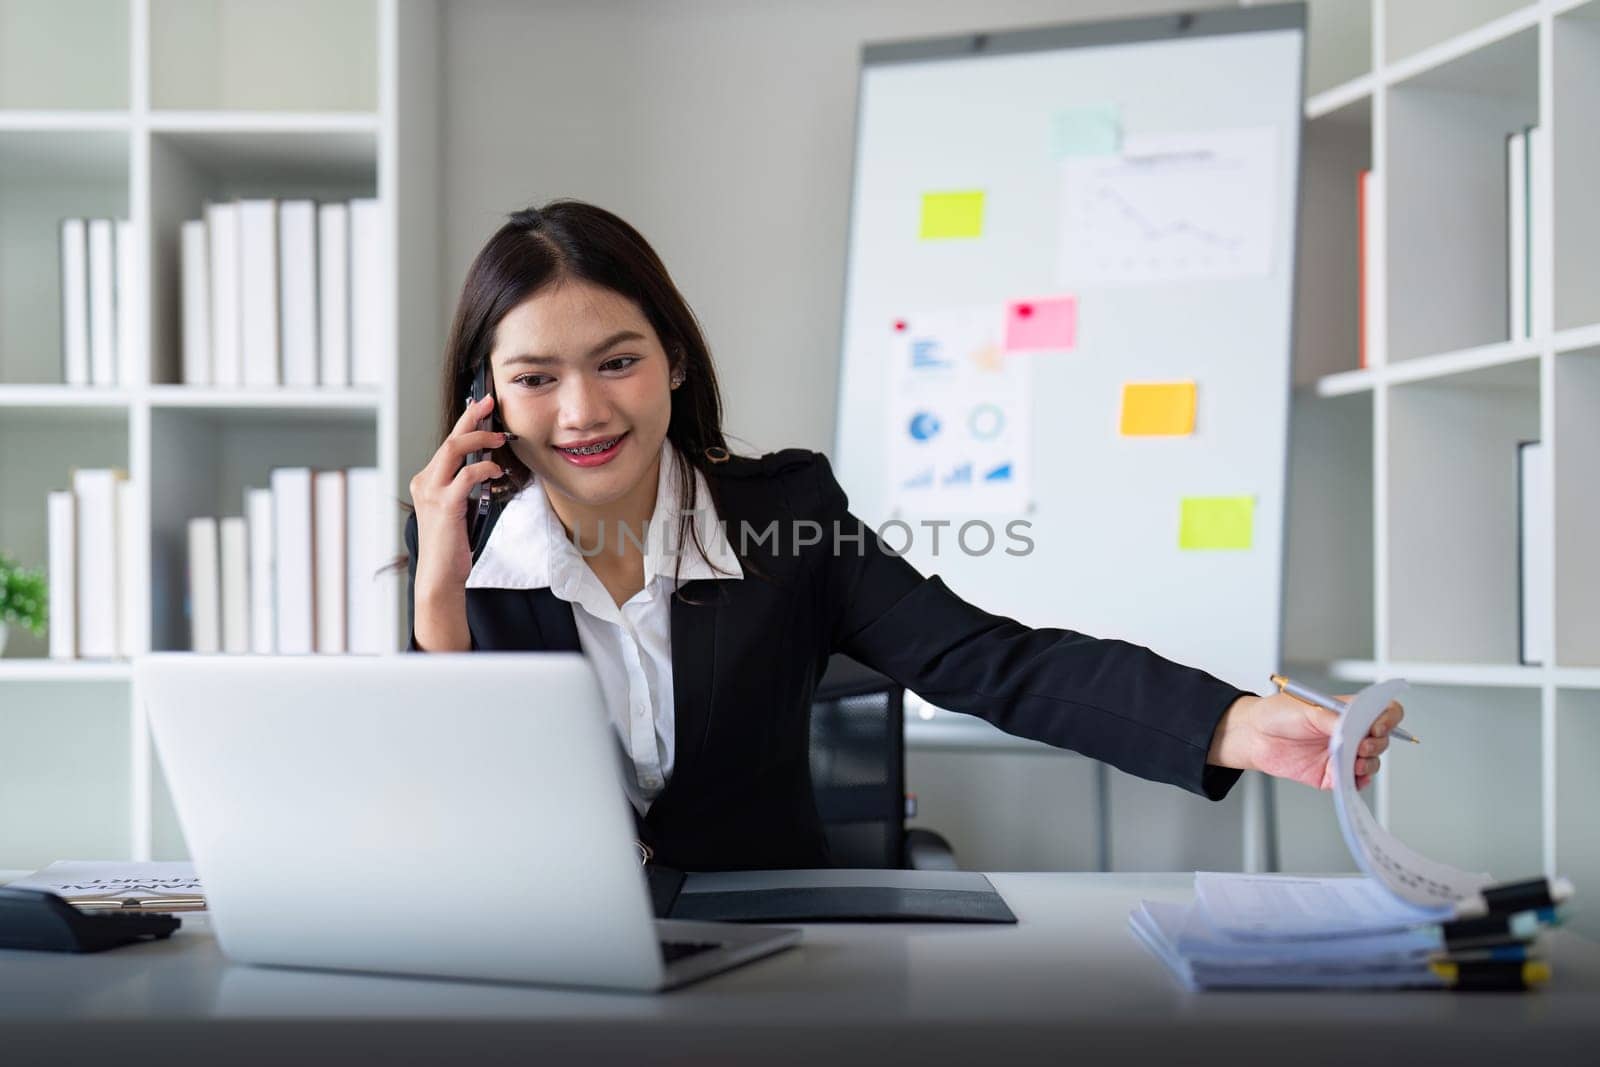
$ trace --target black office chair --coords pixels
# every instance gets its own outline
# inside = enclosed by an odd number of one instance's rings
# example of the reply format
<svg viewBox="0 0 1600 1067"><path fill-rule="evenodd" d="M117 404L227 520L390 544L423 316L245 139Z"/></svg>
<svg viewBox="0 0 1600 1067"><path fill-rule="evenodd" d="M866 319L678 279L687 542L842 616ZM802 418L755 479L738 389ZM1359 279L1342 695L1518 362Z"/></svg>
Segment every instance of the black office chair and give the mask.
<svg viewBox="0 0 1600 1067"><path fill-rule="evenodd" d="M836 867L958 870L949 842L931 830L906 828L904 820L915 814L914 799L905 793L903 718L904 690L890 679L843 655L834 655L815 693L811 715L810 760L815 799Z"/></svg>

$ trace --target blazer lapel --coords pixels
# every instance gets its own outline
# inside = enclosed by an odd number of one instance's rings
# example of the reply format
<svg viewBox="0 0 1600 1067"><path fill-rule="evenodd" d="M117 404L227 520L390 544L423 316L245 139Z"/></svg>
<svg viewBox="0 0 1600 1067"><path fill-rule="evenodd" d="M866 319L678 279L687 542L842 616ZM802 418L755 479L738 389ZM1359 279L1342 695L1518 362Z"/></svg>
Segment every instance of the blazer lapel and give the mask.
<svg viewBox="0 0 1600 1067"><path fill-rule="evenodd" d="M716 657L716 634L722 604L728 596L721 583L714 580L700 580L685 583L680 589L693 603L674 595L670 603L675 732L674 772L671 779L652 806L652 811L666 799L684 790L677 783L690 779L703 749L715 707Z"/></svg>
<svg viewBox="0 0 1600 1067"><path fill-rule="evenodd" d="M540 588L530 591L528 601L535 625L543 642L538 647L546 651L560 651L581 652L581 645L576 627L571 604L558 598L549 588Z"/></svg>

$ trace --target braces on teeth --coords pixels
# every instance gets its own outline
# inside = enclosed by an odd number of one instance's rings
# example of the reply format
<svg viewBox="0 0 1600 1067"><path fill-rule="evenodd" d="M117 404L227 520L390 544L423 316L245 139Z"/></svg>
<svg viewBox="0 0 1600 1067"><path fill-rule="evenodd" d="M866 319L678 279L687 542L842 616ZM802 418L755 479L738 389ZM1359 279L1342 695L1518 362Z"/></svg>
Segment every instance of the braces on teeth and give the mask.
<svg viewBox="0 0 1600 1067"><path fill-rule="evenodd" d="M592 445L571 449L561 449L564 451L574 455L592 455L607 450L615 444L617 439L612 439L607 441Z"/></svg>

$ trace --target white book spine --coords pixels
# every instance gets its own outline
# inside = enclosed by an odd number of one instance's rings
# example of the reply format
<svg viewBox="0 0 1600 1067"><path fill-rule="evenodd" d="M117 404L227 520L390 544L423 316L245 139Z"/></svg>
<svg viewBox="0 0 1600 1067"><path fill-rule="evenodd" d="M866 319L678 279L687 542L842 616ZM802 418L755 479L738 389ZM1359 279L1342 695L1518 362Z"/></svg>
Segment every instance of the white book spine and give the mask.
<svg viewBox="0 0 1600 1067"><path fill-rule="evenodd" d="M88 223L89 303L89 341L91 380L95 386L115 386L116 379L115 252L113 219L90 219Z"/></svg>
<svg viewBox="0 0 1600 1067"><path fill-rule="evenodd" d="M220 651L220 590L218 531L216 519L208 517L190 518L187 525L188 565L188 595L190 610L190 650L199 653L214 653Z"/></svg>
<svg viewBox="0 0 1600 1067"><path fill-rule="evenodd" d="M49 626L48 631L49 656L54 659L74 659L76 655L76 500L72 491L55 491L47 495L48 557L47 565Z"/></svg>
<svg viewBox="0 0 1600 1067"><path fill-rule="evenodd" d="M317 471L314 476L314 506L316 625L316 652L333 654L347 651L346 617L347 583L346 503L345 474L342 470Z"/></svg>
<svg viewBox="0 0 1600 1067"><path fill-rule="evenodd" d="M250 629L248 551L248 533L245 519L241 517L224 517L219 522L221 628L221 648L228 654L242 654L250 651Z"/></svg>
<svg viewBox="0 0 1600 1067"><path fill-rule="evenodd" d="M245 507L249 533L249 553L250 585L249 590L251 651L260 654L272 654L276 649L274 562L274 528L273 495L271 489L247 489L245 493Z"/></svg>
<svg viewBox="0 0 1600 1067"><path fill-rule="evenodd" d="M241 342L239 273L239 230L237 205L233 203L207 204L205 217L209 246L212 345L212 384L224 387L238 387L243 381Z"/></svg>
<svg viewBox="0 0 1600 1067"><path fill-rule="evenodd" d="M274 387L280 384L277 202L268 198L238 201L240 318L243 375L244 385L254 387Z"/></svg>
<svg viewBox="0 0 1600 1067"><path fill-rule="evenodd" d="M1538 317L1536 310L1545 299L1549 279L1545 275L1545 267L1549 262L1548 249L1543 246L1543 236L1549 230L1542 220L1548 207L1538 192L1544 186L1536 180L1536 169L1548 160L1547 135L1544 127L1534 126L1527 130L1527 152L1524 173L1524 185L1527 191L1527 235L1526 272L1528 280L1524 329L1529 336L1533 335Z"/></svg>
<svg viewBox="0 0 1600 1067"><path fill-rule="evenodd" d="M344 203L321 204L318 209L319 361L320 383L326 387L344 387L350 385L350 271L349 208Z"/></svg>
<svg viewBox="0 0 1600 1067"><path fill-rule="evenodd" d="M381 570L388 561L384 556L386 548L381 539L383 508L378 469L374 468L352 468L346 472L348 585L347 622L350 652L358 654L381 654L392 650L393 622L385 603L386 598L392 599L393 588Z"/></svg>
<svg viewBox="0 0 1600 1067"><path fill-rule="evenodd" d="M1508 337L1513 340L1527 336L1526 326L1527 258L1528 254L1526 160L1527 145L1525 133L1519 132L1506 136L1508 271Z"/></svg>
<svg viewBox="0 0 1600 1067"><path fill-rule="evenodd" d="M118 654L117 628L120 616L116 536L116 472L108 469L77 469L73 476L73 490L77 500L77 586L78 656L85 658L111 658Z"/></svg>
<svg viewBox="0 0 1600 1067"><path fill-rule="evenodd" d="M274 520L276 644L278 654L304 654L313 652L315 635L313 495L311 471L306 468L279 468L271 472Z"/></svg>
<svg viewBox="0 0 1600 1067"><path fill-rule="evenodd" d="M116 535L121 614L118 627L117 644L119 656L130 657L146 650L142 622L145 601L142 589L142 564L140 549L144 536L143 505L139 486L127 479L116 482Z"/></svg>
<svg viewBox="0 0 1600 1067"><path fill-rule="evenodd" d="M212 336L209 255L207 224L204 219L183 222L181 230L182 368L182 384L193 386L209 386L212 380Z"/></svg>
<svg viewBox="0 0 1600 1067"><path fill-rule="evenodd" d="M136 240L131 220L116 220L115 227L116 272L117 380L120 385L133 386L141 380L140 346L137 339L139 297L137 293Z"/></svg>
<svg viewBox="0 0 1600 1067"><path fill-rule="evenodd" d="M90 381L87 239L87 225L84 219L70 218L62 221L60 230L62 305L62 339L65 382L70 385L89 385Z"/></svg>
<svg viewBox="0 0 1600 1067"><path fill-rule="evenodd" d="M1548 662L1551 646L1549 623L1551 613L1549 596L1552 591L1552 540L1547 518L1551 513L1542 444L1534 442L1520 444L1518 452L1519 494L1519 572L1521 628L1521 662L1530 665L1541 665Z"/></svg>
<svg viewBox="0 0 1600 1067"><path fill-rule="evenodd" d="M350 201L350 257L351 378L354 385L378 385L385 380L384 368L389 364L388 343L383 303L386 258L383 247L383 230L378 201L369 198Z"/></svg>
<svg viewBox="0 0 1600 1067"><path fill-rule="evenodd" d="M294 387L316 387L319 379L318 355L316 205L310 200L290 200L279 204L279 244L282 364L284 385Z"/></svg>
<svg viewBox="0 0 1600 1067"><path fill-rule="evenodd" d="M1362 221L1365 230L1361 243L1367 259L1361 274L1364 291L1361 295L1365 310L1362 323L1364 333L1363 348L1369 363L1376 360L1379 349L1383 318L1382 305L1382 287L1379 273L1376 268L1378 215L1377 199L1381 194L1382 184L1375 170L1366 170L1361 173L1362 192L1366 207Z"/></svg>

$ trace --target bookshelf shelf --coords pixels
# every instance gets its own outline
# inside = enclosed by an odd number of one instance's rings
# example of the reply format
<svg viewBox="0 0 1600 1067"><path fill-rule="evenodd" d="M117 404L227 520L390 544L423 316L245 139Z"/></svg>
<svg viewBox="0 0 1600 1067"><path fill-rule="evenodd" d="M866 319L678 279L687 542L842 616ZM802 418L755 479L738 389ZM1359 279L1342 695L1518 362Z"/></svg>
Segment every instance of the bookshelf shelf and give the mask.
<svg viewBox="0 0 1600 1067"><path fill-rule="evenodd" d="M8 413L8 418L21 416L26 412L48 410L55 415L87 415L93 417L104 417L109 414L121 416L133 402L133 393L127 389L56 385L13 384L0 386L0 409L17 409L14 415Z"/></svg>
<svg viewBox="0 0 1600 1067"><path fill-rule="evenodd" d="M11 683L44 683L127 682L131 680L131 666L125 661L61 661L46 659L11 658L0 659L0 681Z"/></svg>
<svg viewBox="0 0 1600 1067"><path fill-rule="evenodd" d="M374 388L318 388L228 389L175 385L154 385L147 392L153 410L213 411L292 418L307 416L372 416L379 408L383 399Z"/></svg>
<svg viewBox="0 0 1600 1067"><path fill-rule="evenodd" d="M1328 325L1321 338L1300 337L1295 416L1312 423L1311 440L1322 451L1369 457L1370 526L1329 537L1313 502L1290 516L1289 556L1297 540L1319 549L1331 572L1325 590L1371 583L1370 646L1362 647L1339 610L1306 610L1285 658L1339 686L1404 676L1415 685L1407 716L1426 740L1427 760L1390 759L1375 793L1377 813L1408 843L1456 864L1503 873L1534 870L1600 877L1600 854L1584 821L1600 800L1600 785L1589 771L1600 751L1600 524L1593 472L1600 463L1600 206L1600 139L1593 137L1593 116L1600 111L1600 0L1378 0L1371 5L1375 67L1311 99L1306 130L1301 270L1318 284L1301 288L1300 314L1322 323L1348 313L1361 264L1348 252L1357 227L1349 201L1317 194L1345 182L1363 150L1328 151L1341 116L1370 116L1366 152L1382 190L1381 221L1368 260L1387 310L1373 367L1357 371L1348 355L1352 326ZM1534 506L1530 537L1542 539L1555 563L1533 588L1528 610L1549 610L1555 647L1542 666L1520 664L1519 501L1516 446L1520 440L1541 440L1552 491ZM1506 137L1533 125L1544 131L1529 163L1531 322L1527 337L1510 337ZM1425 800L1464 781L1484 784L1470 811L1448 811ZM1345 536L1370 544L1373 558L1330 551L1327 542ZM1343 417L1352 440L1341 442L1327 428ZM1350 410L1371 410L1370 425L1348 418Z"/></svg>
<svg viewBox="0 0 1600 1067"><path fill-rule="evenodd" d="M1308 99L1304 108L1308 120L1317 120L1356 104L1370 100L1376 83L1371 75L1364 75L1351 81L1323 91Z"/></svg>
<svg viewBox="0 0 1600 1067"><path fill-rule="evenodd" d="M31 131L67 133L89 131L130 131L133 125L130 113L122 111L58 111L0 110L0 132Z"/></svg>
<svg viewBox="0 0 1600 1067"><path fill-rule="evenodd" d="M217 112L195 111L157 111L151 113L147 121L153 132L166 133L260 134L265 133L300 134L319 134L342 133L376 135L381 126L380 115L361 112Z"/></svg>

